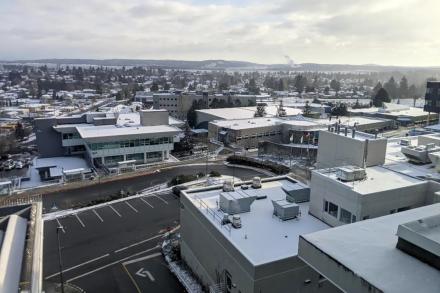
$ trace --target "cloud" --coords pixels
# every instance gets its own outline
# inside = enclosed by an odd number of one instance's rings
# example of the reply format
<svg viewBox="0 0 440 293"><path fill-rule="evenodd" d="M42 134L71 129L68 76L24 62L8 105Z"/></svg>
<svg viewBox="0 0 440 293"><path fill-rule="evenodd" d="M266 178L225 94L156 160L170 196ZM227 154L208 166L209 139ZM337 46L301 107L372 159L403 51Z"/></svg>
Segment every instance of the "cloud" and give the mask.
<svg viewBox="0 0 440 293"><path fill-rule="evenodd" d="M103 58L188 59L192 60L211 59L236 59L253 61L261 63L276 63L285 62L284 55L288 55L299 62L340 63L375 63L405 65L440 65L439 42L434 36L440 35L440 22L438 15L440 4L439 0L288 0L260 1L254 0L234 1L178 0L131 0L127 1L105 0L5 0L0 2L0 17L2 21L0 36L4 45L0 46L0 58L16 59L27 58Z"/></svg>

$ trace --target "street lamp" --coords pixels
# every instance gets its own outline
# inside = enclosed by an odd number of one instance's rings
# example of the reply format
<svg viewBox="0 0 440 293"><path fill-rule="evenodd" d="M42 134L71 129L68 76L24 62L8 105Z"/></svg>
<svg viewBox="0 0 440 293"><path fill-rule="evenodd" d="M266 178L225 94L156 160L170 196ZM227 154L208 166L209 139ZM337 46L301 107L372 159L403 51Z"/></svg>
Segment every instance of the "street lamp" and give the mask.
<svg viewBox="0 0 440 293"><path fill-rule="evenodd" d="M63 226L59 225L56 229L58 245L58 249L59 265L60 277L61 289L61 293L64 293L64 281L63 277L62 260L61 251L60 240L59 231L64 229Z"/></svg>

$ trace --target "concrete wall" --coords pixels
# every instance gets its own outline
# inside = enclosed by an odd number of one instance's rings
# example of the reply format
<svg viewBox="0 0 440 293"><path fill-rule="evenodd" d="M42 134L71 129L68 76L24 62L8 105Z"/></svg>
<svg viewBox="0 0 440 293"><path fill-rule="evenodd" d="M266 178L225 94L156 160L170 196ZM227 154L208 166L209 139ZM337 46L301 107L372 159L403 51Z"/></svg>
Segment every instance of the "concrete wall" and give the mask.
<svg viewBox="0 0 440 293"><path fill-rule="evenodd" d="M205 286L209 286L215 284L224 283L224 276L226 269L232 277L232 282L237 285L232 292L237 293L240 291L243 293L248 292L253 292L253 282L254 268L250 262L221 234L205 218L201 213L185 196L181 196L180 220L181 228L181 253L182 257L196 275Z"/></svg>
<svg viewBox="0 0 440 293"><path fill-rule="evenodd" d="M365 141L363 140L357 139L327 131L319 131L319 146L317 158L317 168L328 168L346 165L355 165L361 167L363 166L363 162L365 149ZM366 163L367 166L381 165L385 162L386 144L386 139L372 139L368 141L368 149Z"/></svg>
<svg viewBox="0 0 440 293"><path fill-rule="evenodd" d="M364 217L373 218L388 215L393 210L406 207L414 208L433 203L433 193L440 189L440 184L434 182L422 181L418 184L403 188L390 190L362 195L354 191L348 186L325 176L317 172L312 172L311 185L310 205L309 212L314 216L332 226L337 226L345 224L339 221L339 217L340 209L343 208L356 216L356 221L361 221ZM324 199L338 205L339 209L337 218L324 211Z"/></svg>
<svg viewBox="0 0 440 293"><path fill-rule="evenodd" d="M324 253L300 236L299 243L299 251L301 259L307 260L307 263L317 271L325 273L325 277L332 281L335 284L343 284L346 291L344 292L369 293L383 293L383 291L373 286L354 273L349 269Z"/></svg>
<svg viewBox="0 0 440 293"><path fill-rule="evenodd" d="M339 292L327 282L319 281L319 274L308 267L296 256L257 266L256 267L245 258L234 245L207 220L200 210L196 207L182 194L180 212L181 234L181 256L202 283L207 286L224 282L225 269L231 275L234 286L231 292L236 293L267 293L304 292Z"/></svg>
<svg viewBox="0 0 440 293"><path fill-rule="evenodd" d="M52 157L61 156L64 154L64 150L62 146L62 135L54 130L53 126L57 125L57 118L43 118L41 119L34 119L34 130L36 134L36 142L39 153L41 157Z"/></svg>
<svg viewBox="0 0 440 293"><path fill-rule="evenodd" d="M157 110L153 111L149 110L143 110L139 112L140 116L140 124L143 126L169 125L169 118L168 111L166 110Z"/></svg>

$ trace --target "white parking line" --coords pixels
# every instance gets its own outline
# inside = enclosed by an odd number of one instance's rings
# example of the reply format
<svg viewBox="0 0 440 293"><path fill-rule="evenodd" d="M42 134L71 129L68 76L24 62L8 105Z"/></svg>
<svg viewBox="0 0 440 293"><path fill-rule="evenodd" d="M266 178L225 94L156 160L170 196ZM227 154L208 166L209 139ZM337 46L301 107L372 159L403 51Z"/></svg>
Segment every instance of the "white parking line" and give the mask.
<svg viewBox="0 0 440 293"><path fill-rule="evenodd" d="M148 205L152 208L154 208L153 205L152 205L145 200L146 199L140 198L140 200L144 202L144 203Z"/></svg>
<svg viewBox="0 0 440 293"><path fill-rule="evenodd" d="M97 211L93 209L94 210L92 210L95 214L100 220L101 222L105 222L104 221L101 216L97 213Z"/></svg>
<svg viewBox="0 0 440 293"><path fill-rule="evenodd" d="M122 215L111 205L108 206L120 217L122 217Z"/></svg>
<svg viewBox="0 0 440 293"><path fill-rule="evenodd" d="M77 276L65 281L69 283L75 280L83 277L89 275L106 268L116 264L124 261L133 257L150 251L155 249L159 248L159 246L155 246L155 247L137 253L121 259L108 264L93 270Z"/></svg>
<svg viewBox="0 0 440 293"><path fill-rule="evenodd" d="M65 233L64 227L63 227L58 219L56 219L58 226L59 227L61 227L62 232Z"/></svg>
<svg viewBox="0 0 440 293"><path fill-rule="evenodd" d="M75 216L79 222L82 226L84 229L85 227L85 226L81 219L79 218L78 214L75 214Z"/></svg>
<svg viewBox="0 0 440 293"><path fill-rule="evenodd" d="M163 234L158 234L158 235L151 237L147 239L142 240L138 242L132 244L128 246L122 248L115 251L115 253L118 253L125 250L138 245L149 241L157 238L162 237Z"/></svg>
<svg viewBox="0 0 440 293"><path fill-rule="evenodd" d="M168 205L168 202L162 198L158 196L153 194L152 196L153 196L159 199L164 202L164 203Z"/></svg>
<svg viewBox="0 0 440 293"><path fill-rule="evenodd" d="M161 255L161 253L155 253L150 255L149 255L135 259L128 261L124 262L123 265L127 265L141 261L146 260L151 258L156 257Z"/></svg>
<svg viewBox="0 0 440 293"><path fill-rule="evenodd" d="M63 274L64 273L77 268L98 260L106 257L110 255L109 254L105 254L103 255L98 257L82 263L69 268L63 270ZM51 275L45 277L46 280L55 276L59 275L59 272L58 272Z"/></svg>
<svg viewBox="0 0 440 293"><path fill-rule="evenodd" d="M128 201L124 202L137 213L138 213L138 210L134 208L131 204L128 203Z"/></svg>

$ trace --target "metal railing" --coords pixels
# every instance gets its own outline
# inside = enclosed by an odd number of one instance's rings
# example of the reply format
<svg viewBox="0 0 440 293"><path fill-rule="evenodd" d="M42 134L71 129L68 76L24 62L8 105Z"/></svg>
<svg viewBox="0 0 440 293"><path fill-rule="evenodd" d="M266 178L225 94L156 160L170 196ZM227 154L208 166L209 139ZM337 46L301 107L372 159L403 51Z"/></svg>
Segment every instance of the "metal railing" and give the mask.
<svg viewBox="0 0 440 293"><path fill-rule="evenodd" d="M198 201L200 210L201 209L204 209L207 214L213 217L214 222L216 222L223 228L231 234L231 227L226 224L223 224L223 218L220 216L219 216L217 212L209 207L202 199L196 196L195 195L195 199Z"/></svg>

